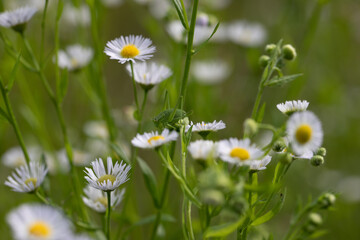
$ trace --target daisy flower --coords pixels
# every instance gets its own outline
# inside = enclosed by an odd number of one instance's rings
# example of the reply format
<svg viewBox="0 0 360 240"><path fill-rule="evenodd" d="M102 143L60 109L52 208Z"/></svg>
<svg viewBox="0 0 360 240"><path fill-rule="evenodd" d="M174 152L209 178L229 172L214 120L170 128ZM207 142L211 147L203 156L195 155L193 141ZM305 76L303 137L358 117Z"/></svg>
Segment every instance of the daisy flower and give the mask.
<svg viewBox="0 0 360 240"><path fill-rule="evenodd" d="M171 131L171 133L168 129L164 129L160 135L158 131L147 133L141 134L137 134L135 138L133 138L131 142L135 147L142 148L153 148L158 147L168 142L172 141L176 141L178 137L178 133L175 131Z"/></svg>
<svg viewBox="0 0 360 240"><path fill-rule="evenodd" d="M13 234L13 238L19 240L55 239L71 239L72 231L70 223L59 210L49 206L37 204L24 204L17 208L18 209L13 210L7 215L6 219L11 228Z"/></svg>
<svg viewBox="0 0 360 240"><path fill-rule="evenodd" d="M257 47L261 45L265 42L267 35L266 31L262 25L257 23L253 23L245 21L235 21L231 23L230 23L227 28L228 32L228 38L236 44L242 45L246 47Z"/></svg>
<svg viewBox="0 0 360 240"><path fill-rule="evenodd" d="M320 121L314 113L307 111L301 112L296 112L288 119L286 128L289 141L292 149L296 155L301 155L306 153L310 151L314 152L321 146L323 139L323 133L321 123Z"/></svg>
<svg viewBox="0 0 360 240"><path fill-rule="evenodd" d="M22 151L21 147L17 146L12 148L8 150L2 155L1 159L3 164L8 167L13 168L23 166L27 163L26 162L23 151ZM40 156L40 152L39 148L35 147L31 147L27 149L30 159L38 159Z"/></svg>
<svg viewBox="0 0 360 240"><path fill-rule="evenodd" d="M86 135L91 138L104 139L102 140L108 139L109 135L108 129L105 122L101 121L90 121L86 123L85 124L83 130Z"/></svg>
<svg viewBox="0 0 360 240"><path fill-rule="evenodd" d="M89 207L98 212L102 213L106 212L108 203L107 194L104 192L100 190L94 188L90 186L87 186L84 190L86 197L85 196L82 198L85 204ZM115 191L111 192L111 207L116 207L122 200L125 192L125 188L120 191Z"/></svg>
<svg viewBox="0 0 360 240"><path fill-rule="evenodd" d="M287 115L290 115L294 113L294 112L305 111L307 108L309 104L309 102L305 100L303 101L299 100L295 101L295 100L293 101L286 101L285 103L281 103L277 104L277 106L278 110Z"/></svg>
<svg viewBox="0 0 360 240"><path fill-rule="evenodd" d="M210 132L215 132L222 129L226 128L226 126L224 122L220 120L220 121L217 122L216 120L211 123L206 123L202 121L201 123L197 123L195 124L192 122L184 128L187 133L192 126L192 132L198 132L201 136L205 138Z"/></svg>
<svg viewBox="0 0 360 240"><path fill-rule="evenodd" d="M196 159L205 160L209 158L213 159L217 158L218 154L217 153L217 144L212 141L206 140L198 140L194 142L189 143L188 150L189 151L193 159Z"/></svg>
<svg viewBox="0 0 360 240"><path fill-rule="evenodd" d="M89 64L93 57L93 51L91 48L80 46L82 45L77 44L76 45L68 46L65 51L63 50L59 51L58 54L58 63L59 67L63 69L67 69L71 71L77 70Z"/></svg>
<svg viewBox="0 0 360 240"><path fill-rule="evenodd" d="M145 90L149 90L156 85L160 83L171 76L172 75L172 71L167 67L163 65L159 65L155 63L148 64L145 62L141 63L138 63L133 65L134 73L134 77L135 81L141 85ZM131 77L132 74L131 65L127 65L127 70L129 73Z"/></svg>
<svg viewBox="0 0 360 240"><path fill-rule="evenodd" d="M231 73L229 65L224 61L218 60L214 60L210 61L197 61L193 63L192 69L192 73L197 81L201 83L209 85L216 84L217 84L225 80L230 74Z"/></svg>
<svg viewBox="0 0 360 240"><path fill-rule="evenodd" d="M95 161L91 162L93 169L89 168L84 168L86 169L85 173L89 176L85 176L85 178L88 182L90 186L103 191L112 191L119 187L122 184L129 180L128 173L131 167L125 163L124 164L117 162L113 166L112 158L108 156L107 161L107 173L104 166L103 160L100 158Z"/></svg>
<svg viewBox="0 0 360 240"><path fill-rule="evenodd" d="M145 60L149 59L154 55L152 55L156 50L155 46L151 46L152 42L150 39L139 36L130 35L130 36L121 37L111 41L107 42L106 47L104 52L112 59L118 60L122 65L128 61L135 62L135 60L145 61Z"/></svg>
<svg viewBox="0 0 360 240"><path fill-rule="evenodd" d="M89 7L85 4L80 5L79 7L75 6L74 5L69 3L64 6L63 14L61 19L66 23L75 26L86 26L90 25L91 19L91 15Z"/></svg>
<svg viewBox="0 0 360 240"><path fill-rule="evenodd" d="M220 158L224 161L241 166L242 165L247 165L251 166L254 162L254 160L260 160L263 158L264 152L255 146L256 145L251 143L249 139L240 140L235 138L231 138L227 140L223 140L218 143L218 150Z"/></svg>
<svg viewBox="0 0 360 240"><path fill-rule="evenodd" d="M33 7L22 7L11 11L7 11L0 14L0 26L2 26L8 28L12 28L16 31L20 32L20 33L24 31L26 24L33 16L37 11L37 9Z"/></svg>
<svg viewBox="0 0 360 240"><path fill-rule="evenodd" d="M39 163L40 162L30 162L29 165L20 166L20 167L15 169L15 172L12 173L12 176L8 176L7 180L5 181L5 185L9 187L14 191L19 192L32 192L39 187L42 183L48 171L48 170L44 165Z"/></svg>
<svg viewBox="0 0 360 240"><path fill-rule="evenodd" d="M265 170L267 165L270 163L271 159L271 157L270 156L266 156L261 160L253 160L250 165L250 169L253 170L259 171L261 170Z"/></svg>

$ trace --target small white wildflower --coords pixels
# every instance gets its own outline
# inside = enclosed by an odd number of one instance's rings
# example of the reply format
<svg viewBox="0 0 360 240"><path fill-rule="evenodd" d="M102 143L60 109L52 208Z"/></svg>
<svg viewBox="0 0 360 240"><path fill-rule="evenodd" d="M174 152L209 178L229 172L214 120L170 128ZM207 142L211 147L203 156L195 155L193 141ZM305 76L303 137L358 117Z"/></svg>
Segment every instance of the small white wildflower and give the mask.
<svg viewBox="0 0 360 240"><path fill-rule="evenodd" d="M217 158L218 154L217 153L217 143L212 142L214 141L204 140L198 140L194 142L189 143L188 149L193 159L205 160L209 158L213 159Z"/></svg>
<svg viewBox="0 0 360 240"><path fill-rule="evenodd" d="M266 31L262 25L257 23L252 23L245 21L235 21L231 23L230 22L227 28L228 30L228 38L235 43L246 47L256 47L261 46L265 42L267 35Z"/></svg>
<svg viewBox="0 0 360 240"><path fill-rule="evenodd" d="M226 126L224 122L222 120L218 121L214 120L216 121L210 122L206 122L202 121L201 123L196 123L195 125L192 121L189 125L188 124L185 129L186 133L192 126L192 132L215 132L222 129L226 128Z"/></svg>
<svg viewBox="0 0 360 240"><path fill-rule="evenodd" d="M261 160L253 160L251 164L250 163L250 168L251 170L255 170L259 171L261 170L265 170L267 165L270 163L271 159L271 157L270 156L266 156Z"/></svg>
<svg viewBox="0 0 360 240"><path fill-rule="evenodd" d="M7 11L0 14L0 26L2 26L8 28L13 28L15 31L22 32L24 31L26 24L33 16L37 11L37 9L33 7L27 7L22 7L11 11Z"/></svg>
<svg viewBox="0 0 360 240"><path fill-rule="evenodd" d="M90 10L88 6L84 4L78 7L75 6L71 4L66 4L64 7L62 17L63 21L68 24L75 26L89 26L91 21L91 17Z"/></svg>
<svg viewBox="0 0 360 240"><path fill-rule="evenodd" d="M285 103L281 103L277 104L277 106L278 110L287 115L290 115L295 112L304 111L308 108L309 102L305 100L304 101L300 100L296 100L292 101L286 101Z"/></svg>
<svg viewBox="0 0 360 240"><path fill-rule="evenodd" d="M148 133L141 134L137 134L135 138L133 138L131 142L135 147L142 148L153 148L158 147L168 142L172 141L176 141L178 137L178 133L175 131L171 131L171 133L168 129L164 129L160 135L157 131Z"/></svg>
<svg viewBox="0 0 360 240"><path fill-rule="evenodd" d="M209 61L194 61L192 68L192 73L197 81L201 83L209 85L216 84L223 82L230 74L231 73L229 65L224 61L220 60L213 60Z"/></svg>
<svg viewBox="0 0 360 240"><path fill-rule="evenodd" d="M58 64L60 68L67 69L71 71L77 70L84 67L89 64L93 57L93 51L91 48L80 46L82 45L75 44L77 45L68 46L65 51L62 50L58 52Z"/></svg>
<svg viewBox="0 0 360 240"><path fill-rule="evenodd" d="M88 137L102 139L108 139L109 135L108 129L105 122L101 121L90 121L86 123L85 124L83 130L84 132Z"/></svg>

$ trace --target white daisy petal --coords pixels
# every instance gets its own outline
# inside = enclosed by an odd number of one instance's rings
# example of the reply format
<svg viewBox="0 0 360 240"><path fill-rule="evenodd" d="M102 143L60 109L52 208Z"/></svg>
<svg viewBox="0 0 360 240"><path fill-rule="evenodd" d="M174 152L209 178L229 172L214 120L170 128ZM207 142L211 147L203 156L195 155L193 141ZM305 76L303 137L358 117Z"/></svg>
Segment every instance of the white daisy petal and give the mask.
<svg viewBox="0 0 360 240"><path fill-rule="evenodd" d="M320 120L319 120L315 114L309 111L305 111L301 112L297 112L291 115L292 116L288 119L287 126L287 131L288 139L292 149L296 155L302 155L309 152L309 151L314 152L319 148L320 148L323 140L323 132Z"/></svg>
<svg viewBox="0 0 360 240"><path fill-rule="evenodd" d="M221 121L218 121L214 120L216 121L206 123L202 121L201 123L196 123L195 125L192 121L189 125L188 124L185 129L186 133L192 126L192 132L215 132L222 129L226 128L226 126L224 122L220 120Z"/></svg>
<svg viewBox="0 0 360 240"><path fill-rule="evenodd" d="M309 102L305 101L298 100L296 101L287 101L284 103L277 104L277 106L278 110L287 115L290 115L295 112L304 111L308 108Z"/></svg>
<svg viewBox="0 0 360 240"><path fill-rule="evenodd" d="M25 25L33 16L37 11L37 9L33 7L27 7L22 7L11 11L7 11L0 14L0 26L2 26L8 28L13 28L16 30L21 31L24 29Z"/></svg>
<svg viewBox="0 0 360 240"><path fill-rule="evenodd" d="M133 138L131 142L135 147L142 148L153 148L158 147L168 142L172 141L176 141L178 137L178 133L175 131L171 131L171 133L168 129L164 129L160 135L157 131L148 133L141 134L137 134L136 137Z"/></svg>
<svg viewBox="0 0 360 240"><path fill-rule="evenodd" d="M198 140L194 142L189 143L188 149L193 159L205 160L209 158L210 158L214 159L218 157L217 147L217 143L212 142L214 141L204 140Z"/></svg>
<svg viewBox="0 0 360 240"><path fill-rule="evenodd" d="M13 239L22 240L59 239L72 239L72 231L70 223L59 210L49 206L37 204L24 204L16 209L11 211L7 216L7 221L11 228L13 233Z"/></svg>
<svg viewBox="0 0 360 240"><path fill-rule="evenodd" d="M110 157L108 157L107 162L107 172L102 159L100 158L95 161L91 162L93 169L89 168L85 168L85 173L88 175L84 177L88 182L90 186L103 191L112 191L114 190L124 183L129 180L128 175L129 171L131 167L125 163L120 163L116 162L114 166Z"/></svg>

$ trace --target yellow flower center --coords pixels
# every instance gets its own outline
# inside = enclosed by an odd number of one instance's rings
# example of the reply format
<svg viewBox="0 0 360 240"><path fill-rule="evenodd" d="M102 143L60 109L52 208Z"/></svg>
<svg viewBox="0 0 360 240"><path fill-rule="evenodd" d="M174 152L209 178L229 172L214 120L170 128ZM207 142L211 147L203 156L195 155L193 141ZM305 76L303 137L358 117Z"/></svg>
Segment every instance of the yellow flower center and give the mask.
<svg viewBox="0 0 360 240"><path fill-rule="evenodd" d="M37 181L37 179L35 178L27 178L29 179L25 180L24 184L25 182L25 185L30 186L30 183L32 183L35 188Z"/></svg>
<svg viewBox="0 0 360 240"><path fill-rule="evenodd" d="M151 144L152 144L152 141L164 140L165 138L162 136L155 136L151 137L149 140L148 138L148 143Z"/></svg>
<svg viewBox="0 0 360 240"><path fill-rule="evenodd" d="M234 147L230 153L230 156L234 158L239 158L239 160L244 161L249 159L250 158L250 154L249 153L246 149L242 148L235 147L235 149Z"/></svg>
<svg viewBox="0 0 360 240"><path fill-rule="evenodd" d="M78 65L78 61L77 60L73 58L72 60L71 58L71 63L72 67L77 67Z"/></svg>
<svg viewBox="0 0 360 240"><path fill-rule="evenodd" d="M296 139L299 143L304 144L308 142L311 139L312 135L312 129L309 125L305 124L301 124L297 129L295 135Z"/></svg>
<svg viewBox="0 0 360 240"><path fill-rule="evenodd" d="M131 44L130 45L126 45L125 48L124 46L120 53L122 57L127 58L133 58L137 56L137 54L138 56L140 52L139 50L135 45Z"/></svg>
<svg viewBox="0 0 360 240"><path fill-rule="evenodd" d="M106 207L107 207L107 198L105 197L101 197L97 199L96 202L98 202Z"/></svg>
<svg viewBox="0 0 360 240"><path fill-rule="evenodd" d="M103 175L102 177L98 178L97 182L100 183L106 182L106 184L109 179L113 184L115 182L116 178L115 176L111 175Z"/></svg>
<svg viewBox="0 0 360 240"><path fill-rule="evenodd" d="M44 222L40 221L36 221L38 222L35 222L30 226L29 231L30 234L37 237L49 237L51 233L51 230L48 224Z"/></svg>

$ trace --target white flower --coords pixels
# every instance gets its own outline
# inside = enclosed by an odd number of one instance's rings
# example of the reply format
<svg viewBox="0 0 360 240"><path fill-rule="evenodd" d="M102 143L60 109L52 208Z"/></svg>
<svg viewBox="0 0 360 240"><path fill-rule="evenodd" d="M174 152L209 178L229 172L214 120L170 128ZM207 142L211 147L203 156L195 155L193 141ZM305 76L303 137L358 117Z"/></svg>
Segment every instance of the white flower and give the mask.
<svg viewBox="0 0 360 240"><path fill-rule="evenodd" d="M250 169L253 170L262 170L266 169L266 166L270 163L271 159L271 157L270 156L266 156L261 160L253 160L250 165Z"/></svg>
<svg viewBox="0 0 360 240"><path fill-rule="evenodd" d="M143 61L151 58L156 50L155 46L151 46L152 42L150 39L139 36L130 35L128 36L117 38L111 41L107 42L106 47L104 52L111 58L109 59L114 59L119 60L119 63L123 64L129 61L135 62L137 60Z"/></svg>
<svg viewBox="0 0 360 240"><path fill-rule="evenodd" d="M76 26L80 25L81 26L87 26L89 25L91 20L91 16L89 7L85 4L81 5L82 6L77 7L71 4L66 4L64 7L63 11L62 18L67 24L70 24Z"/></svg>
<svg viewBox="0 0 360 240"><path fill-rule="evenodd" d="M109 135L108 129L105 122L101 121L88 121L84 126L83 130L84 132L88 137L102 139L108 139Z"/></svg>
<svg viewBox="0 0 360 240"><path fill-rule="evenodd" d="M179 20L173 20L168 23L166 27L166 30L172 39L177 42L185 42L185 30L182 24Z"/></svg>
<svg viewBox="0 0 360 240"><path fill-rule="evenodd" d="M214 141L204 140L198 140L194 142L192 142L189 144L188 149L193 159L198 159L205 160L209 158L213 159L217 158L218 154L217 153L217 143L212 142Z"/></svg>
<svg viewBox="0 0 360 240"><path fill-rule="evenodd" d="M108 203L107 194L104 192L100 190L94 188L90 186L88 186L84 189L84 193L87 196L82 198L85 204L89 207L98 212L102 212L102 213L106 212L107 207ZM122 200L125 192L125 188L120 191L115 191L111 192L111 207L113 208L117 206Z"/></svg>
<svg viewBox="0 0 360 240"><path fill-rule="evenodd" d="M321 123L315 114L311 112L307 111L297 112L291 115L287 122L287 135L292 149L296 155L301 155L306 153L309 151L315 152L321 146L323 139L323 133Z"/></svg>
<svg viewBox="0 0 360 240"><path fill-rule="evenodd" d="M44 166L46 165L41 164L38 162L30 162L29 165L20 166L20 167L15 169L15 170L12 174L12 176L8 176L7 180L5 181L5 185L9 187L14 191L19 192L31 192L38 188L42 183L48 171L48 169Z"/></svg>
<svg viewBox="0 0 360 240"><path fill-rule="evenodd" d="M24 204L16 209L11 211L6 217L7 221L11 228L13 233L13 239L20 240L41 240L50 239L54 240L67 239L71 239L72 231L70 223L59 210L49 206L37 204Z"/></svg>
<svg viewBox="0 0 360 240"><path fill-rule="evenodd" d="M73 149L73 162L75 166L86 166L90 164L92 156L86 152L77 149ZM61 170L65 172L69 171L70 169L70 167L68 157L65 149L63 149L57 152L57 157L61 166L62 169Z"/></svg>
<svg viewBox="0 0 360 240"><path fill-rule="evenodd" d="M171 131L171 133L168 129L164 129L160 135L157 131L148 133L141 134L137 134L135 138L133 138L131 142L135 147L144 148L154 148L162 145L168 142L172 141L176 141L178 137L178 133L175 131Z"/></svg>
<svg viewBox="0 0 360 240"><path fill-rule="evenodd" d="M204 84L216 84L221 82L227 78L230 74L231 73L229 65L224 61L218 60L212 60L210 61L195 61L193 64L192 69L192 73L197 81Z"/></svg>
<svg viewBox="0 0 360 240"><path fill-rule="evenodd" d="M286 101L285 103L281 103L277 104L277 108L283 113L287 115L290 115L295 112L301 111L305 111L307 108L309 104L309 102L304 100L305 101L298 100L296 101Z"/></svg>
<svg viewBox="0 0 360 240"><path fill-rule="evenodd" d="M58 64L60 68L71 70L76 70L81 68L84 67L89 64L93 57L93 51L91 48L80 46L82 45L77 44L76 45L68 46L65 51L62 50L58 52Z"/></svg>
<svg viewBox="0 0 360 240"><path fill-rule="evenodd" d="M170 1L166 0L153 0L149 2L149 10L150 12L155 18L160 19L161 19L167 16L168 14L168 13L172 7L172 5Z"/></svg>
<svg viewBox="0 0 360 240"><path fill-rule="evenodd" d="M33 7L22 7L11 11L7 11L0 14L0 26L2 26L8 28L13 28L18 31L22 32L24 29L25 25L33 16L37 11L37 9Z"/></svg>
<svg viewBox="0 0 360 240"><path fill-rule="evenodd" d="M17 146L12 148L8 150L2 155L1 159L3 164L8 167L13 168L14 168L25 165L27 163L26 162L23 151L22 151L21 147ZM37 160L40 156L40 152L39 148L33 147L29 147L31 148L27 148L30 159L33 161Z"/></svg>
<svg viewBox="0 0 360 240"><path fill-rule="evenodd" d="M88 182L90 186L99 189L103 191L112 191L119 187L122 184L129 180L128 173L131 167L125 163L124 164L116 162L114 166L111 157L107 157L107 173L104 166L103 160L100 158L95 161L91 162L93 169L89 168L84 168L86 169L85 173L89 176L85 176L85 178Z"/></svg>
<svg viewBox="0 0 360 240"><path fill-rule="evenodd" d="M255 146L255 144L251 144L249 139L240 140L235 138L231 138L229 139L220 141L218 145L218 150L220 158L224 161L237 165L247 165L251 166L254 162L254 160L260 160L263 158L264 152Z"/></svg>
<svg viewBox="0 0 360 240"><path fill-rule="evenodd" d="M220 121L217 122L215 119L215 121L206 123L202 121L201 123L196 123L195 125L192 121L189 125L188 124L185 129L186 133L192 126L192 132L215 132L222 129L226 128L226 126L224 122L220 120Z"/></svg>
<svg viewBox="0 0 360 240"><path fill-rule="evenodd" d="M172 71L167 67L163 65L159 65L155 63L151 63L149 64L145 62L141 62L143 63L138 63L134 64L134 78L136 82L140 84L146 88L150 88L160 83L171 76L172 75ZM130 64L129 66L128 64L127 69L130 75L132 74Z"/></svg>
<svg viewBox="0 0 360 240"><path fill-rule="evenodd" d="M245 21L234 21L228 25L228 38L235 43L247 47L257 47L261 45L265 42L267 36L266 31L262 25L257 23L252 23Z"/></svg>

